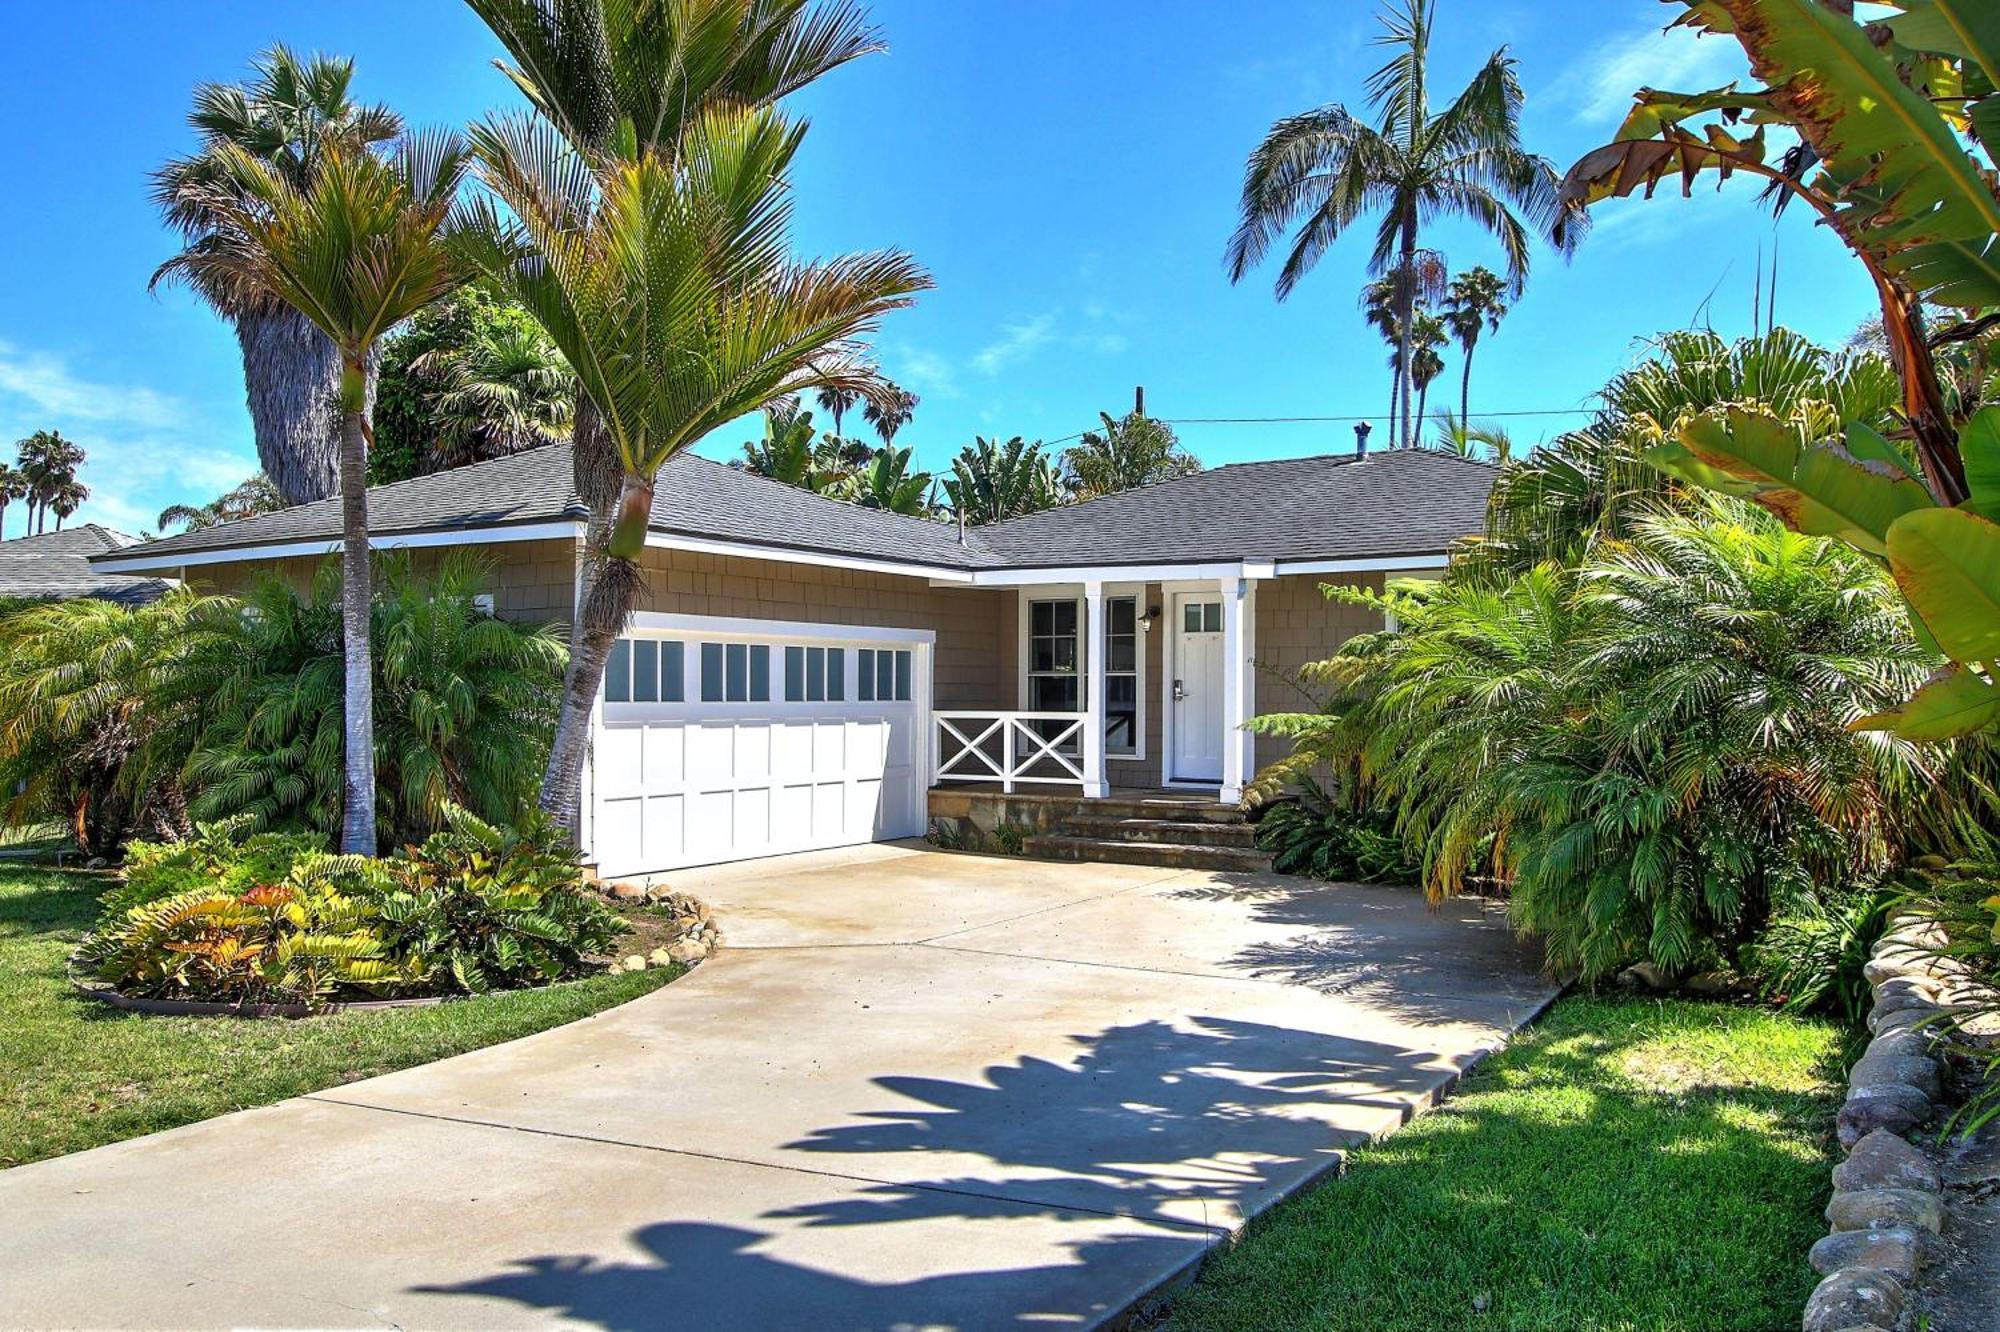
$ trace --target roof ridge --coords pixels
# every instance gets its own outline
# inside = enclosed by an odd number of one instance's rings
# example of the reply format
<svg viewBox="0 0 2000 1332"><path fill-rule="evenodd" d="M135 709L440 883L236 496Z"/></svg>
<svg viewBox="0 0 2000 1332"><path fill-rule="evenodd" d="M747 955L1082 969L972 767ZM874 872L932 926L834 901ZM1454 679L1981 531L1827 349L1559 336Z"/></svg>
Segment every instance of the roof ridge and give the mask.
<svg viewBox="0 0 2000 1332"><path fill-rule="evenodd" d="M684 449L668 462L683 457L690 457L715 466L829 502L846 505L853 510L921 524L930 529L950 526L941 520L884 509L874 509L855 501L798 486L738 465L732 461L723 461L696 453L691 449Z"/></svg>

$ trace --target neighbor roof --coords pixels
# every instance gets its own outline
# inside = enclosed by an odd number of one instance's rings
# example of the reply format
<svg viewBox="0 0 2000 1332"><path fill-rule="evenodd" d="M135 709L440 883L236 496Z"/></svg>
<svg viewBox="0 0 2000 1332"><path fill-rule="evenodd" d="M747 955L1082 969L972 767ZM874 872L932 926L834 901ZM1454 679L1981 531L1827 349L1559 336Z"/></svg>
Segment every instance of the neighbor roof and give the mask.
<svg viewBox="0 0 2000 1332"><path fill-rule="evenodd" d="M136 538L93 524L0 542L0 600L94 598L126 604L141 604L154 600L171 586L171 581L157 578L103 573L92 568L88 558L133 546Z"/></svg>
<svg viewBox="0 0 2000 1332"><path fill-rule="evenodd" d="M659 478L650 526L662 534L966 570L1264 560L1304 560L1442 554L1454 540L1479 530L1496 469L1486 464L1424 449L1373 453L1364 460L1336 455L1234 464L967 531L962 541L954 525L841 502L686 452L667 463ZM370 531L383 537L580 521L586 513L574 490L570 447L555 445L369 490ZM326 500L146 543L121 554L157 558L340 538L339 501Z"/></svg>

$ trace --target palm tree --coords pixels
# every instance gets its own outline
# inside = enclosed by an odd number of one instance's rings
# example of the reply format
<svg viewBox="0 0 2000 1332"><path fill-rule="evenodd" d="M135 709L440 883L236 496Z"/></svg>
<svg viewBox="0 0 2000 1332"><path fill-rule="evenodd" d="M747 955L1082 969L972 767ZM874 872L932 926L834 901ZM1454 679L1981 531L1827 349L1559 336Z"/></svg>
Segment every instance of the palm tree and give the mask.
<svg viewBox="0 0 2000 1332"><path fill-rule="evenodd" d="M1506 257L1510 291L1518 293L1528 274L1531 227L1567 253L1579 237L1575 226L1557 227L1564 215L1552 166L1520 148L1518 119L1522 96L1513 59L1498 49L1445 111L1433 115L1428 94L1428 59L1435 0L1393 0L1379 42L1397 53L1368 80L1368 100L1378 119L1373 126L1340 105L1329 105L1279 121L1247 161L1238 225L1225 250L1231 281L1239 281L1264 258L1273 243L1293 222L1301 225L1275 285L1282 301L1332 244L1366 211L1381 210L1369 272L1400 277L1395 308L1402 337L1398 347L1400 443L1414 443L1409 369L1419 273L1420 222L1446 217L1463 217L1496 236Z"/></svg>
<svg viewBox="0 0 2000 1332"><path fill-rule="evenodd" d="M1460 420L1469 419L1469 382L1474 350L1482 331L1495 331L1510 308L1504 299L1505 287L1500 276L1483 266L1476 266L1452 279L1445 295L1445 323L1463 351L1461 386Z"/></svg>
<svg viewBox="0 0 2000 1332"><path fill-rule="evenodd" d="M612 644L628 622L641 587L639 568L659 472L668 460L724 424L774 401L831 384L869 391L876 374L848 349L889 311L906 305L930 280L908 255L892 252L866 253L807 263L789 259L789 169L804 132L770 107L716 106L684 124L671 152L579 154L545 122L522 117L491 123L475 131L484 175L507 214L485 202L471 249L481 269L529 310L568 359L616 452L623 478L615 516L585 597L542 796L542 808L574 826L592 713Z"/></svg>
<svg viewBox="0 0 2000 1332"><path fill-rule="evenodd" d="M297 191L309 188L330 146L355 149L392 140L403 131L400 119L384 106L354 103L349 94L355 67L351 59L314 55L303 59L279 44L253 61L249 83L197 85L189 121L201 144L194 154L170 159L152 175L154 202L187 243L182 252L156 270L152 283L187 279L194 290L237 334L260 463L290 504L326 498L338 489L341 363L333 345L303 314L262 290L233 285L223 269L202 260L240 244L227 195L234 185L224 149L252 154Z"/></svg>
<svg viewBox="0 0 2000 1332"><path fill-rule="evenodd" d="M500 68L580 158L677 156L684 133L712 107L766 108L852 59L885 49L861 8L847 0L812 6L805 0L664 0L640 5L615 0L468 0L513 60ZM589 513L580 603L585 602L604 553L621 487L621 453L599 420L599 405L580 390L572 432L575 486ZM588 733L571 730L557 737L574 750L551 761L551 774L580 773ZM561 810L572 828L579 826L573 789ZM573 622L573 656L582 644L583 616ZM564 688L584 677L573 670ZM570 696L565 714L580 704Z"/></svg>
<svg viewBox="0 0 2000 1332"><path fill-rule="evenodd" d="M816 403L831 415L833 422L832 436L842 437L842 424L844 416L860 399L860 391L846 388L826 388L818 391L815 396Z"/></svg>
<svg viewBox="0 0 2000 1332"><path fill-rule="evenodd" d="M567 439L574 410L574 375L558 351L536 325L506 324L483 330L469 346L438 348L415 359L410 367L420 375L437 379L432 404L437 427L430 447L439 467L449 468L494 458Z"/></svg>
<svg viewBox="0 0 2000 1332"><path fill-rule="evenodd" d="M892 445L895 435L911 418L920 401L919 396L885 380L878 395L870 397L863 405L863 417L875 431L885 446ZM836 417L836 434L840 427Z"/></svg>
<svg viewBox="0 0 2000 1332"><path fill-rule="evenodd" d="M1058 467L1044 452L1040 440L1030 444L1017 435L1004 443L978 436L973 444L964 446L953 461L951 474L941 480L953 511L965 522L979 525L1055 507L1062 502L1063 487Z"/></svg>
<svg viewBox="0 0 2000 1332"><path fill-rule="evenodd" d="M76 474L85 459L85 450L56 431L40 430L17 442L17 456L25 482L30 534L45 531L47 518L60 502L68 502L68 508L58 519L70 512L88 495L88 490L77 481Z"/></svg>
<svg viewBox="0 0 2000 1332"><path fill-rule="evenodd" d="M268 476L259 472L205 505L195 506L181 504L171 505L161 511L156 523L162 530L181 525L188 531L201 530L287 507Z"/></svg>
<svg viewBox="0 0 2000 1332"><path fill-rule="evenodd" d="M1453 415L1446 409L1438 414L1436 431L1428 447L1462 457L1477 458L1488 452L1494 461L1505 462L1512 457L1514 446L1510 433L1501 425L1490 423L1474 423Z"/></svg>
<svg viewBox="0 0 2000 1332"><path fill-rule="evenodd" d="M1444 366L1440 350L1451 339L1444 319L1428 310L1420 308L1416 313L1414 327L1406 341L1409 348L1409 378L1417 393L1416 418L1419 424L1426 418L1428 393L1431 383L1442 373Z"/></svg>
<svg viewBox="0 0 2000 1332"><path fill-rule="evenodd" d="M5 513L9 504L18 500L25 500L29 494L29 482L25 473L12 465L0 461L0 540L5 540Z"/></svg>
<svg viewBox="0 0 2000 1332"><path fill-rule="evenodd" d="M343 529L342 578L345 790L341 843L347 853L374 854L377 850L370 621L372 582L367 519L366 472L370 405L367 383L379 340L390 328L446 294L464 279L450 236L456 213L456 195L469 159L456 133L438 132L405 138L389 158L337 142L322 144L318 168L303 186L289 173L229 144L216 149L227 176L212 201L233 242L182 257L192 280L283 302L304 315L336 348L341 362L339 479Z"/></svg>
<svg viewBox="0 0 2000 1332"><path fill-rule="evenodd" d="M1182 448L1170 425L1135 411L1120 419L1100 411L1103 430L1085 432L1078 443L1063 452L1062 461L1067 487L1076 498L1091 498L1197 472L1202 464Z"/></svg>

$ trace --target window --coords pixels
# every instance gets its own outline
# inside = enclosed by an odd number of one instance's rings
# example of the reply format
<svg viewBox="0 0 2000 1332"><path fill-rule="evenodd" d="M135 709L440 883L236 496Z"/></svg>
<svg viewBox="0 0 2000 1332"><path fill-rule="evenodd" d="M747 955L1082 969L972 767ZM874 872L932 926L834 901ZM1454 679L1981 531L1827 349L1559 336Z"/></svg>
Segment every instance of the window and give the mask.
<svg viewBox="0 0 2000 1332"><path fill-rule="evenodd" d="M705 702L765 702L770 700L770 646L761 644L730 643L726 644L709 642L701 644L701 699Z"/></svg>
<svg viewBox="0 0 2000 1332"><path fill-rule="evenodd" d="M1140 642L1137 627L1137 602L1133 596L1107 598L1105 605L1106 618L1105 675L1105 747L1107 754L1136 754L1139 748L1138 719Z"/></svg>
<svg viewBox="0 0 2000 1332"><path fill-rule="evenodd" d="M862 701L886 702L910 700L913 680L913 655L910 650L858 649L857 654L857 696Z"/></svg>
<svg viewBox="0 0 2000 1332"><path fill-rule="evenodd" d="M1222 628L1221 619L1221 605L1220 601L1206 602L1189 602L1183 603L1183 631L1187 633L1220 632Z"/></svg>
<svg viewBox="0 0 2000 1332"><path fill-rule="evenodd" d="M603 684L603 700L608 703L642 702L683 702L684 644L677 640L620 638L614 643L606 667Z"/></svg>
<svg viewBox="0 0 2000 1332"><path fill-rule="evenodd" d="M841 701L844 697L845 677L845 648L789 646L785 648L785 700L789 702Z"/></svg>
<svg viewBox="0 0 2000 1332"><path fill-rule="evenodd" d="M1054 601L1031 601L1029 617L1029 712L1072 712L1081 710L1077 602L1067 599Z"/></svg>

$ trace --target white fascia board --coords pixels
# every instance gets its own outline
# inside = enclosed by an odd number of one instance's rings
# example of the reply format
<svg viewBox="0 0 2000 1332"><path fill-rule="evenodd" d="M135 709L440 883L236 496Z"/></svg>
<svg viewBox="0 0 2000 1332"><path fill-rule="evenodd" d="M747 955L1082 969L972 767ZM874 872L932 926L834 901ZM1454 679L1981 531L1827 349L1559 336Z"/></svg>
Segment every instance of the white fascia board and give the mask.
<svg viewBox="0 0 2000 1332"><path fill-rule="evenodd" d="M645 542L649 546L662 549L772 561L930 579L935 584L970 585L974 579L972 572L941 567L783 547L770 546L659 532L649 532Z"/></svg>
<svg viewBox="0 0 2000 1332"><path fill-rule="evenodd" d="M979 570L970 575L974 587L1020 587L1025 586L1105 584L1138 584L1180 581L1201 581L1235 578L1261 579L1274 576L1281 569L1270 562L1238 562L1225 563L1079 566L1021 569Z"/></svg>
<svg viewBox="0 0 2000 1332"><path fill-rule="evenodd" d="M194 551L164 551L157 554L116 557L92 562L93 569L115 573L165 571L209 565L331 555L339 552L343 544L338 537ZM574 539L583 535L583 524L570 521L399 534L370 534L370 548L377 550L409 549L553 539Z"/></svg>
<svg viewBox="0 0 2000 1332"><path fill-rule="evenodd" d="M1275 569L1278 575L1389 571L1398 572L1442 569L1448 566L1449 556L1437 554L1279 562Z"/></svg>
<svg viewBox="0 0 2000 1332"><path fill-rule="evenodd" d="M936 636L935 630L835 623L728 617L644 611L633 613L630 629L645 634L709 636L720 638L823 641L846 643L934 644Z"/></svg>

